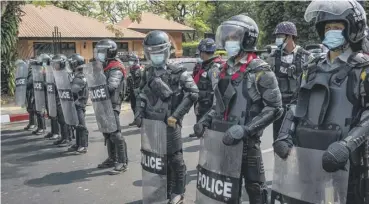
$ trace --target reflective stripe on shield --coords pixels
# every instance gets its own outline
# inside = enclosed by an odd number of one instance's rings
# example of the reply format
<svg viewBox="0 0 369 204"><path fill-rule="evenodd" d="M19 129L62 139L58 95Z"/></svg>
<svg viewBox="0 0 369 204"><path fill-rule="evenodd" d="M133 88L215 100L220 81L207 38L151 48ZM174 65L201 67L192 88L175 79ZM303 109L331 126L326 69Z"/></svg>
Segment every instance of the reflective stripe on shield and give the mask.
<svg viewBox="0 0 369 204"><path fill-rule="evenodd" d="M142 184L143 204L151 204L166 203L167 199L167 146L166 142L167 132L166 130L167 126L164 122L155 120L144 119L143 124L141 128L141 151L142 157L141 161L142 171Z"/></svg>
<svg viewBox="0 0 369 204"><path fill-rule="evenodd" d="M56 117L57 115L56 99L55 94L56 94L55 85L55 81L53 71L51 66L46 66L46 83L47 95L48 115L51 117Z"/></svg>
<svg viewBox="0 0 369 204"><path fill-rule="evenodd" d="M26 93L27 83L28 69L28 65L23 61L16 63L16 68L17 66L15 77L16 77L15 82L16 87L15 96L15 102L17 106L24 106L26 101Z"/></svg>
<svg viewBox="0 0 369 204"><path fill-rule="evenodd" d="M222 204L226 203L233 204L238 204L240 200L241 174L243 143L243 141L234 146L228 146L224 145L222 140L225 133L208 129L201 140L201 148L199 156L199 163L197 167L197 186L196 199L195 203L202 204Z"/></svg>
<svg viewBox="0 0 369 204"><path fill-rule="evenodd" d="M325 151L295 147L291 151L291 153L287 159L288 160L283 160L276 155L275 158L274 173L272 186L272 190L278 193L282 194L282 199L286 202L291 203L299 201L302 201L310 203L323 203L346 204L346 200L349 174L349 162L345 168L347 170L342 170L332 173L326 172L322 167L322 156Z"/></svg>
<svg viewBox="0 0 369 204"><path fill-rule="evenodd" d="M71 84L69 79L69 75L66 69L60 69L60 63L58 62L54 62L53 60L52 64L55 81L60 101L62 107L62 111L64 116L65 122L69 125L75 126L79 123L76 109L75 107L73 95L71 91Z"/></svg>
<svg viewBox="0 0 369 204"><path fill-rule="evenodd" d="M44 84L45 82L44 77L44 73L43 69L45 69L40 65L32 65L33 84L34 91L35 103L36 111L41 112L43 112L45 109L45 95Z"/></svg>
<svg viewBox="0 0 369 204"><path fill-rule="evenodd" d="M95 113L96 121L98 125L100 131L104 133L110 133L114 132L118 129L114 114L110 97L106 82L106 77L103 71L102 63L98 61L94 61L89 63L84 66L83 71L87 80L87 85L89 89L89 93Z"/></svg>

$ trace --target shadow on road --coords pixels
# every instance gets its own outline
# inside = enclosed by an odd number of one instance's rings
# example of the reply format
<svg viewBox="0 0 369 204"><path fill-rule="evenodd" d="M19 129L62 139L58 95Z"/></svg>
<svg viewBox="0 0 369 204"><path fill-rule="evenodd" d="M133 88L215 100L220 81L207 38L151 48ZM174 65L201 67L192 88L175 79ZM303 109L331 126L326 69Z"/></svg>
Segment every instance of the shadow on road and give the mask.
<svg viewBox="0 0 369 204"><path fill-rule="evenodd" d="M185 136L187 137L182 138L182 142L184 143L191 142L195 140L199 140L198 139L197 137L191 137Z"/></svg>
<svg viewBox="0 0 369 204"><path fill-rule="evenodd" d="M86 181L90 180L91 178L106 175L109 173L105 172L100 172L94 173L94 171L101 171L100 169L94 168L89 168L91 169L86 169L67 172L60 172L52 173L40 178L31 179L24 182L25 185L35 187L40 187L58 185L62 185L79 182Z"/></svg>
<svg viewBox="0 0 369 204"><path fill-rule="evenodd" d="M8 139L13 139L25 137L36 136L31 134L33 133L31 131L17 130L3 130L5 131L1 131L1 141L4 141Z"/></svg>
<svg viewBox="0 0 369 204"><path fill-rule="evenodd" d="M9 163L16 164L25 164L42 161L46 160L57 159L64 158L62 157L77 156L78 158L78 155L72 154L68 154L68 152L65 152L63 148L63 151L51 152L43 152L36 154L31 155L19 158L18 158L14 161L8 161Z"/></svg>
<svg viewBox="0 0 369 204"><path fill-rule="evenodd" d="M198 152L200 150L201 146L199 145L193 145L195 146L190 146L183 149L184 152Z"/></svg>
<svg viewBox="0 0 369 204"><path fill-rule="evenodd" d="M125 203L126 204L141 204L144 202L142 200L138 200L136 201Z"/></svg>

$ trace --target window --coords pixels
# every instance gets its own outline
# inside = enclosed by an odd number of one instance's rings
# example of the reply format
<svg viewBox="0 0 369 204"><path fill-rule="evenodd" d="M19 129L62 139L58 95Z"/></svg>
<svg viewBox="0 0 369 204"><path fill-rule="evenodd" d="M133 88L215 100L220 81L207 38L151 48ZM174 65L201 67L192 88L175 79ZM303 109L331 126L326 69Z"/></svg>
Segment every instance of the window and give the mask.
<svg viewBox="0 0 369 204"><path fill-rule="evenodd" d="M37 56L43 53L54 53L54 47L53 43L49 42L35 42L33 45L34 51L34 55ZM61 54L63 54L67 56L67 57L71 55L72 54L76 53L75 44L74 42L62 42L61 45Z"/></svg>

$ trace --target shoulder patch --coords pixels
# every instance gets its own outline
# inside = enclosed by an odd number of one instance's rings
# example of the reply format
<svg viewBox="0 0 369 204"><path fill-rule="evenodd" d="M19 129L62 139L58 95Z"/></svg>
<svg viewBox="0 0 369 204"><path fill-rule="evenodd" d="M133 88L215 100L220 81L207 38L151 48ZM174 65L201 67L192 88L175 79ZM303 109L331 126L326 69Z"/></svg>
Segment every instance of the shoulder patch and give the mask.
<svg viewBox="0 0 369 204"><path fill-rule="evenodd" d="M366 80L367 74L365 70L363 70L360 76L361 80L364 81Z"/></svg>

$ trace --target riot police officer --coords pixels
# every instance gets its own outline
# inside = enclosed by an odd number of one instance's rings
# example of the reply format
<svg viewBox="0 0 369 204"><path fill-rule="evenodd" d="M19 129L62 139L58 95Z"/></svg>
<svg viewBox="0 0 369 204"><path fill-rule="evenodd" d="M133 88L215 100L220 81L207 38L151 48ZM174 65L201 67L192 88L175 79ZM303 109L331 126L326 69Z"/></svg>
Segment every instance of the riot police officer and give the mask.
<svg viewBox="0 0 369 204"><path fill-rule="evenodd" d="M60 100L68 100L63 98L65 98L60 91L62 87L57 87L58 91L55 92L57 99L56 98L57 108L57 119L60 126L60 138L56 141L53 144L59 147L67 147L71 145L71 139L72 141L70 127L66 122L65 115L63 112L62 105L62 101ZM67 65L67 58L65 55L61 54L56 54L52 59L52 60L54 64L52 65L54 70L57 66L62 68L60 69L64 69ZM58 77L55 73L55 70L54 73L55 78ZM66 83L70 83L68 80ZM57 62L59 63L54 63Z"/></svg>
<svg viewBox="0 0 369 204"><path fill-rule="evenodd" d="M48 58L46 54L40 54L36 59L31 61L30 64L32 66L31 71L32 69L32 79L30 84L34 85L33 86L33 89L34 95L37 124L38 126L36 130L31 133L34 134L39 135L43 134L46 128L44 116L46 108L46 96L45 73L44 66L46 66Z"/></svg>
<svg viewBox="0 0 369 204"><path fill-rule="evenodd" d="M216 45L214 40L210 38L206 38L201 40L198 46L197 50L199 51L200 63L200 69L196 70L194 77L194 81L197 85L199 90L199 96L198 100L194 105L196 117L196 122L206 113L209 111L213 104L214 90L218 82L218 74L221 69L224 62L222 60L219 56L215 56L214 54L216 50ZM196 134L190 134L189 137L196 137Z"/></svg>
<svg viewBox="0 0 369 204"><path fill-rule="evenodd" d="M276 76L267 63L256 56L256 46L259 33L258 27L254 20L244 14L240 14L232 17L220 25L217 30L216 37L216 42L219 47L225 49L229 58L219 74L219 81L214 93L216 101L215 106L194 126L195 134L202 136L206 127L212 132L220 132L224 136L222 141L226 146L237 145L243 140L243 155L242 160L233 162L243 162L240 166L240 173L245 181L245 187L249 197L250 204L267 204L267 188L265 184L265 175L260 147L260 139L264 129L281 116L283 112L281 97ZM240 151L237 155L242 154Z"/></svg>
<svg viewBox="0 0 369 204"><path fill-rule="evenodd" d="M146 58L150 60L151 64L146 67L143 74L140 87L140 93L137 102L135 118L139 127L142 125L143 131L148 131L142 137L141 148L144 156L146 152L154 151L144 157L149 157L154 154L153 152L163 150L162 148L158 149L147 148L147 145L152 144L146 140L150 140L156 138L156 143L161 147L166 144L163 154L167 155L167 160L163 162L168 169L164 174L167 174L168 181L167 194L163 196L168 198L170 204L178 204L183 202L186 182L185 181L186 167L183 158L181 132L181 128L183 117L190 109L198 97L198 89L191 76L184 66L167 64L170 54L171 43L166 32L156 30L148 33L143 42L145 54ZM143 171L151 171L143 166ZM158 131L149 131L153 127ZM166 136L163 138L159 132L161 132ZM160 197L157 193L155 197ZM145 200L147 195L143 195ZM143 178L144 180L150 178Z"/></svg>
<svg viewBox="0 0 369 204"><path fill-rule="evenodd" d="M286 21L278 24L275 29L273 34L276 38L275 43L278 47L269 57L268 61L275 73L278 81L279 86L282 96L283 107L287 109L290 103L293 102L293 98L296 98L295 94L299 85L299 78L302 73L302 66L309 58L311 54L300 46L296 44L297 34L297 30L295 24L291 22ZM283 119L283 115L280 119L276 120L273 124L273 138L275 141Z"/></svg>
<svg viewBox="0 0 369 204"><path fill-rule="evenodd" d="M121 108L121 104L124 96L125 82L125 69L122 63L116 58L117 52L117 46L115 42L109 39L105 39L100 41L97 43L94 51L95 53L95 59L103 63L104 69L104 73L106 77L106 81L114 114L117 129L115 132L107 133L103 133L105 139L108 152L108 158L100 164L99 163L98 168L107 168L114 167L114 169L109 173L114 174L118 174L127 170L128 163L127 150L127 146L124 138L121 133L119 116Z"/></svg>
<svg viewBox="0 0 369 204"><path fill-rule="evenodd" d="M127 80L129 84L128 85L129 90L128 90L130 94L130 98L131 108L134 114L135 114L136 98L137 93L134 91L137 90L139 88L141 77L141 65L140 67L139 59L137 55L133 53L130 53L128 57L129 67L129 76ZM130 126L135 125L135 124L134 120L133 122L128 125Z"/></svg>
<svg viewBox="0 0 369 204"><path fill-rule="evenodd" d="M28 64L29 69L28 70L27 80L26 97L26 103L27 111L29 114L29 120L28 125L23 129L26 130L32 130L37 127L36 126L35 124L36 122L36 114L35 103L33 87L33 82L32 69L31 62L35 60L35 58L33 57L27 62Z"/></svg>
<svg viewBox="0 0 369 204"><path fill-rule="evenodd" d="M82 55L76 54L72 54L68 59L70 67L73 71L74 77L71 83L72 85L72 90L75 107L77 111L78 120L78 124L75 129L76 129L76 144L72 145L67 151L74 151L78 153L86 153L88 145L88 135L89 133L86 126L85 119L86 103L87 105L88 96L87 81L84 75L82 66L85 64L85 60Z"/></svg>
<svg viewBox="0 0 369 204"><path fill-rule="evenodd" d="M45 93L46 97L46 108L50 121L51 126L51 130L48 134L43 137L47 139L54 140L59 139L59 126L57 116L57 105L59 98L58 99L58 94L56 90L55 82L53 74L51 65L50 64L52 58L49 54L44 54L43 56L43 60L44 64L43 64L45 72L45 81L46 81L45 85L46 89Z"/></svg>
<svg viewBox="0 0 369 204"><path fill-rule="evenodd" d="M335 190L335 202L353 204L362 204L369 199L368 187L360 184L368 183L368 147L367 143L369 132L369 57L361 52L362 41L365 37L366 14L362 6L354 0L336 1L338 2L316 1L311 2L305 12L305 19L308 23L314 18L316 30L322 42L329 50L326 56L314 59L303 73L301 86L298 93L298 99L296 108L289 110L283 122L277 139L273 144L275 153L281 158L286 159L293 157L290 163L294 161L297 154L299 160L297 166L317 166L309 177L312 184L320 181L321 185L308 186L305 179L300 179L300 183L290 183L296 186L303 185L306 189L311 188L316 192L317 188L327 189L327 184L321 178L329 171L335 185L330 188ZM316 201L328 201L318 195L312 196L302 196L293 203L316 203ZM292 196L282 185L279 190L284 196L285 201L289 202ZM302 195L309 193L309 190L295 193ZM350 167L345 166L350 161ZM292 176L287 175L286 180Z"/></svg>

